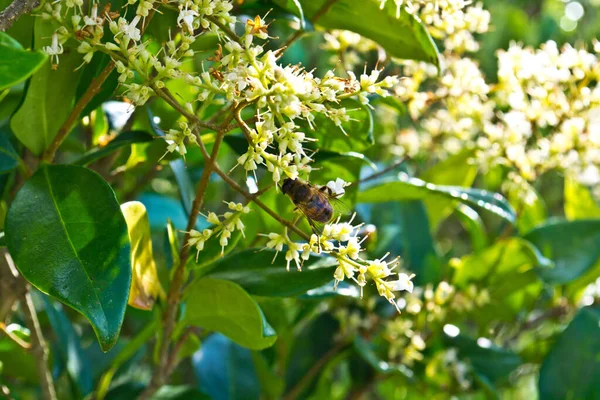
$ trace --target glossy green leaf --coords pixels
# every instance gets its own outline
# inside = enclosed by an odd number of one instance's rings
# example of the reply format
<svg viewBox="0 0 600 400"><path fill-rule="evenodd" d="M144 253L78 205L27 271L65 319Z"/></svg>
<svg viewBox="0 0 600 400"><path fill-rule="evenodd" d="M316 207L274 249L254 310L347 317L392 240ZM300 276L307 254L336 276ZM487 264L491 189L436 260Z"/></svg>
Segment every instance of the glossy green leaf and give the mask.
<svg viewBox="0 0 600 400"><path fill-rule="evenodd" d="M480 207L512 223L516 222L516 216L514 211L505 198L498 194L479 189L475 189L452 186L445 186L432 184L417 178L412 178L401 172L396 180L388 180L382 183L376 184L361 191L358 196L358 202L367 203L375 203L397 201L420 200L430 198L448 199L457 200L466 204Z"/></svg>
<svg viewBox="0 0 600 400"><path fill-rule="evenodd" d="M0 32L0 53L3 57L0 57L0 91L10 87L26 79L34 73L43 65L47 58L45 54L41 52L35 52L24 50L20 44L4 32Z"/></svg>
<svg viewBox="0 0 600 400"><path fill-rule="evenodd" d="M600 337L598 333L600 322L600 310L596 307L585 307L580 310L564 332L560 335L550 352L543 361L539 378L539 393L540 399L556 400L561 399L600 399L600 355Z"/></svg>
<svg viewBox="0 0 600 400"><path fill-rule="evenodd" d="M261 389L256 370L254 366L251 351L236 344L226 337L218 333L212 335L205 341L200 349L192 356L192 363L201 391L209 395L212 400L245 400L260 399Z"/></svg>
<svg viewBox="0 0 600 400"><path fill-rule="evenodd" d="M565 181L564 194L564 209L565 215L569 220L593 218L600 218L600 208L587 188L572 179L567 178Z"/></svg>
<svg viewBox="0 0 600 400"><path fill-rule="evenodd" d="M82 167L61 165L44 165L27 181L17 194L8 212L6 220L6 240L9 251L22 275L37 288L79 311L91 322L103 350L108 351L117 341L126 308L131 279L130 250L126 224L112 189L99 175Z"/></svg>
<svg viewBox="0 0 600 400"><path fill-rule="evenodd" d="M268 250L250 249L232 254L216 262L210 266L210 271L206 273L213 278L230 280L238 284L251 294L264 296L290 297L302 294L309 290L322 286L333 278L336 262L333 258L310 257L305 263L301 271L298 271L292 260L289 271L286 268L285 254L281 252L275 259L275 250Z"/></svg>
<svg viewBox="0 0 600 400"><path fill-rule="evenodd" d="M76 384L79 393L82 397L90 393L93 389L92 373L90 361L82 348L79 336L75 331L71 322L63 310L60 304L54 304L47 296L43 296L46 311L48 318L53 330L60 356L65 364L68 372L71 377Z"/></svg>
<svg viewBox="0 0 600 400"><path fill-rule="evenodd" d="M18 167L20 162L20 157L14 148L10 141L8 133L8 127L3 125L0 129L0 175L11 171Z"/></svg>
<svg viewBox="0 0 600 400"><path fill-rule="evenodd" d="M186 303L186 309L184 317L184 321L188 324L201 327L211 331L220 332L238 344L251 349L261 349L272 346L278 336L265 319L261 309L248 293L238 285L232 282L211 278L202 278L191 284L186 290L184 298Z"/></svg>
<svg viewBox="0 0 600 400"><path fill-rule="evenodd" d="M153 255L150 226L145 206L141 202L133 201L121 205L121 210L127 224L131 248L131 261L132 271L131 286L129 294L128 304L133 307L145 310L151 310L157 297L165 298L165 294L158 277L156 265Z"/></svg>
<svg viewBox="0 0 600 400"><path fill-rule="evenodd" d="M351 0L340 0L332 2L325 0L299 0L306 18L311 22L327 3L331 6L318 20L317 24L328 29L341 29L353 31L380 44L390 56L400 58L426 61L435 65L439 65L439 55L435 44L424 25L415 17L410 14L402 7L398 10L394 2L390 1L386 2L384 8L380 8L381 2L372 0L358 2ZM297 12L293 0L276 0L275 3L293 12Z"/></svg>
<svg viewBox="0 0 600 400"><path fill-rule="evenodd" d="M191 212L192 208L192 204L195 197L195 189L191 179L186 168L184 161L181 159L175 159L177 160L170 161L169 164L172 170L177 184L179 189L182 204L188 216Z"/></svg>
<svg viewBox="0 0 600 400"><path fill-rule="evenodd" d="M524 237L538 248L544 256L554 261L556 268L540 270L540 276L547 282L555 284L567 283L576 279L593 267L600 257L600 219L587 219L585 220L568 221L558 220L548 222L527 233Z"/></svg>
<svg viewBox="0 0 600 400"><path fill-rule="evenodd" d="M436 185L453 186L457 186L467 188L472 185L477 174L477 165L473 162L474 150L465 150L437 164L423 172L420 178L425 181ZM439 226L452 212L456 208L457 204L456 200L446 199L436 198L424 198L424 204L428 213L430 227L432 232L436 232Z"/></svg>
<svg viewBox="0 0 600 400"><path fill-rule="evenodd" d="M373 127L373 119L371 110L356 100L352 99L341 100L339 106L346 108L350 121L342 123L341 127L335 125L333 121L321 114L316 114L313 122L314 130L306 125L304 127L306 135L317 139L319 150L339 153L354 152L360 152L366 150L374 144Z"/></svg>
<svg viewBox="0 0 600 400"><path fill-rule="evenodd" d="M337 287L335 287L335 281L331 280L330 282L324 285L307 291L302 295L298 298L305 299L320 299L338 296L357 298L361 297L360 296L360 291L357 285L351 284L347 282L343 281L338 283Z"/></svg>
<svg viewBox="0 0 600 400"><path fill-rule="evenodd" d="M85 166L100 159L109 155L118 149L137 143L141 143L148 142L153 140L153 136L144 131L126 131L117 136L105 146L94 148L72 163L76 165Z"/></svg>
<svg viewBox="0 0 600 400"><path fill-rule="evenodd" d="M82 55L68 45L68 41L65 45L65 53L60 58L60 65L55 71L49 62L45 63L31 78L24 101L11 119L11 127L14 134L35 156L41 154L51 142L71 111L75 98L75 93L81 70L74 71L82 62ZM35 19L35 49L38 50L50 44L51 37L56 27L51 23L40 18Z"/></svg>

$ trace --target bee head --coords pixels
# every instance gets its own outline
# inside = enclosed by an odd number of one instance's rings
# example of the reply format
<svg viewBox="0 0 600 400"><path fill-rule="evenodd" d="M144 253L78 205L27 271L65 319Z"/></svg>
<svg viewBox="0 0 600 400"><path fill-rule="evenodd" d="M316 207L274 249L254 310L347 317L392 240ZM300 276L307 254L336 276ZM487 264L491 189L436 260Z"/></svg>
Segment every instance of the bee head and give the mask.
<svg viewBox="0 0 600 400"><path fill-rule="evenodd" d="M296 180L288 178L286 179L285 179L281 187L282 192L283 194L287 194L291 189L295 181Z"/></svg>

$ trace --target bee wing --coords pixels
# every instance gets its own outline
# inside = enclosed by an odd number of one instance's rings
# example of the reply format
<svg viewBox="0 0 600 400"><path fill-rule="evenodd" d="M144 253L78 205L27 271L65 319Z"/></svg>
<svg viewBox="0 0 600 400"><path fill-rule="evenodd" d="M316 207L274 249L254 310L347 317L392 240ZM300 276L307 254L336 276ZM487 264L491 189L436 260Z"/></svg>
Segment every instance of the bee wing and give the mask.
<svg viewBox="0 0 600 400"><path fill-rule="evenodd" d="M314 233L318 235L322 233L325 223L323 223L316 221L311 217L311 213L310 211L305 205L301 204L297 204L296 207L306 218Z"/></svg>
<svg viewBox="0 0 600 400"><path fill-rule="evenodd" d="M338 197L337 197L333 195L329 195L329 201L332 206L333 210L334 210L333 217L336 218L341 215L342 216L348 215L352 213L352 208Z"/></svg>

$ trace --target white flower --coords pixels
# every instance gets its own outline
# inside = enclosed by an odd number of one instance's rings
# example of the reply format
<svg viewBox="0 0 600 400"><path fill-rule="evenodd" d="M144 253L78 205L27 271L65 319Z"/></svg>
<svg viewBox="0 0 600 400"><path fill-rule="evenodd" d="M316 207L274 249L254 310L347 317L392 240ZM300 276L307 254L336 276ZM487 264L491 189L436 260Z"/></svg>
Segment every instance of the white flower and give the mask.
<svg viewBox="0 0 600 400"><path fill-rule="evenodd" d="M338 178L334 181L329 181L326 186L331 190L332 194L339 198L341 198L345 193L345 187L350 185L350 183L346 182L340 178Z"/></svg>
<svg viewBox="0 0 600 400"><path fill-rule="evenodd" d="M410 276L404 273L398 273L398 280L394 281L387 282L391 290L400 291L404 290L412 293L414 287L414 283L410 280L414 277L414 274Z"/></svg>
<svg viewBox="0 0 600 400"><path fill-rule="evenodd" d="M182 27L182 23L185 26L190 34L193 34L194 28L193 24L194 18L198 16L199 15L196 11L192 10L184 9L186 10L180 10L177 20L177 25L181 27Z"/></svg>
<svg viewBox="0 0 600 400"><path fill-rule="evenodd" d="M56 62L55 63L53 62L54 65L58 65L59 59L58 60L58 55L63 54L64 50L62 45L60 44L59 44L57 31L56 33L55 31L52 36L52 41L51 46L45 46L42 50L51 57L51 59Z"/></svg>

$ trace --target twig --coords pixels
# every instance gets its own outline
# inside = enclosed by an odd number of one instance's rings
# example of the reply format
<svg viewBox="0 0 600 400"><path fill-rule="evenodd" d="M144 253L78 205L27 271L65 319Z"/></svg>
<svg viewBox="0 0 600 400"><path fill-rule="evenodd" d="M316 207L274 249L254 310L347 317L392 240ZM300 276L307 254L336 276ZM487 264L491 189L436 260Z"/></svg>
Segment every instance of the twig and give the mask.
<svg viewBox="0 0 600 400"><path fill-rule="evenodd" d="M211 16L206 16L206 20L207 19L219 27L222 31L226 33L229 38L233 40L238 43L238 44L244 48L245 47L240 37L227 26L219 21L217 17Z"/></svg>
<svg viewBox="0 0 600 400"><path fill-rule="evenodd" d="M311 21L314 25L324 14L326 14L333 5L337 0L328 0L315 14ZM284 48L289 48L291 44L303 35L306 31L299 29L285 41L281 47Z"/></svg>
<svg viewBox="0 0 600 400"><path fill-rule="evenodd" d="M101 89L101 86L108 77L115 67L115 63L111 60L98 76L93 79L88 88L81 98L78 100L73 109L59 129L56 135L49 146L45 151L42 157L42 161L48 163L52 162L59 147L68 135L86 106Z"/></svg>
<svg viewBox="0 0 600 400"><path fill-rule="evenodd" d="M406 161L407 161L407 158L403 158L399 160L398 160L389 166L382 170L358 181L352 183L348 186L352 186L369 181L384 175L400 166L402 164Z"/></svg>
<svg viewBox="0 0 600 400"><path fill-rule="evenodd" d="M39 0L15 0L0 13L0 31L4 31L8 30L19 17L30 12L41 4Z"/></svg>
<svg viewBox="0 0 600 400"><path fill-rule="evenodd" d="M31 345L28 343L24 341L16 335L10 331L8 331L6 325L2 322L0 322L0 331L4 332L5 335L14 342L21 347L25 349L30 349Z"/></svg>
<svg viewBox="0 0 600 400"><path fill-rule="evenodd" d="M42 391L42 397L47 400L53 400L57 399L56 393L52 376L48 367L48 351L34 305L30 294L28 291L25 295L25 306L24 308L26 320L31 332L31 349L30 349L36 360L36 364L39 376L40 376L40 384Z"/></svg>
<svg viewBox="0 0 600 400"><path fill-rule="evenodd" d="M347 343L340 343L332 348L320 358L300 380L288 393L283 399L286 400L293 400L297 398L305 387L320 371L324 367L327 362L344 349L349 346Z"/></svg>

